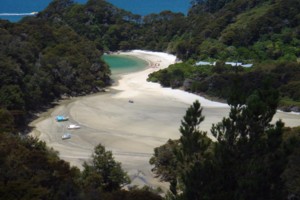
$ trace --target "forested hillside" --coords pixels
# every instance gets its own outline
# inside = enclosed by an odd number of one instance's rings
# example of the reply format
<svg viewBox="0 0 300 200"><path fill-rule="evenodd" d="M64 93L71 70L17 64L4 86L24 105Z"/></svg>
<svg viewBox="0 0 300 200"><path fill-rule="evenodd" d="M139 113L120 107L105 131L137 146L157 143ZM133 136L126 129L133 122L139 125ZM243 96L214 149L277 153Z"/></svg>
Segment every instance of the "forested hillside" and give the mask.
<svg viewBox="0 0 300 200"><path fill-rule="evenodd" d="M55 1L43 12L37 17L54 21L61 24L64 23L72 27L78 34L86 37L90 40L94 41L99 49L110 50L148 49L152 50L167 51L175 54L185 60L192 58L197 59L219 59L223 60L230 59L255 62L256 61L273 60L296 61L300 53L298 46L300 45L299 23L300 3L296 0L250 0L224 1L220 0L194 1L187 17L179 13L173 13L169 11L165 11L158 14L151 14L143 17L117 8L103 0L89 0L86 5L75 4L68 0L63 0L59 1Z"/></svg>
<svg viewBox="0 0 300 200"><path fill-rule="evenodd" d="M270 123L276 111L276 106L278 99L278 92L266 86L247 96L246 101L239 94L239 89L232 93L230 104L231 108L229 115L220 122L212 125L211 134L215 137L216 141L211 140L207 135L208 133L201 130L201 123L206 119L202 114L203 109L200 103L196 101L187 110L180 127L181 137L177 140L170 140L165 144L154 149L154 154L150 161L153 166L154 173L162 180L170 183L170 191L165 199L180 200L198 200L202 199L213 200L240 200L267 199L272 200L299 199L300 195L299 174L299 127L294 129L284 128L284 124L278 120L274 125Z"/></svg>
<svg viewBox="0 0 300 200"><path fill-rule="evenodd" d="M169 52L177 55L184 62L175 65L151 75L149 80L158 82L167 87L179 87L197 93L206 94L227 100L232 107L230 115L221 122L212 127L212 131L218 142L212 141L198 128L203 119L201 106L196 102L189 108L180 128L181 138L156 149L151 162L157 175L170 183L170 192L165 199L279 199L299 199L299 128L292 129L284 127L280 121L275 124L269 124L278 105L289 110L300 111L300 67L299 63L300 51L300 0L193 0L188 16L167 11L142 17L115 7L104 0L90 0L84 5L77 4L70 0L53 0L49 6L35 17L28 17L17 23L0 20L0 192L0 199L162 199L147 190L122 191L121 187L128 183L128 178L118 162L114 161L112 154L99 144L95 149L91 163L86 163L82 172L59 159L56 152L50 149L42 142L24 136L18 137L16 133L23 133L32 113L65 96L78 96L100 91L104 87L110 84L110 69L101 59L103 52L107 51L140 49ZM237 61L253 63L254 67L250 69L225 65L225 61ZM217 61L216 66L194 66L197 60Z"/></svg>
<svg viewBox="0 0 300 200"><path fill-rule="evenodd" d="M300 111L299 81L300 67L300 2L296 0L252 1L239 0L235 1L217 1L210 0L206 1L195 1L186 20L188 24L186 31L181 37L181 41L174 45L174 41L169 44L175 47L175 52L179 57L190 61L183 64L177 64L169 68L150 75L149 80L158 82L165 86L174 88L179 87L189 91L225 100L229 97L231 85L235 84L243 88L241 95L245 93L249 94L256 89L261 87L262 83L267 82L280 91L280 107L287 111ZM246 69L239 67L225 66L226 61L249 63L255 64L252 69ZM212 61L217 61L217 66L201 66L195 67L194 65L197 60ZM235 81L238 76L239 82Z"/></svg>
<svg viewBox="0 0 300 200"><path fill-rule="evenodd" d="M17 125L21 125L24 118L28 113L48 104L54 100L61 98L62 95L71 96L82 95L97 91L106 86L110 83L110 71L108 67L104 62L100 60L101 53L92 42L80 36L69 27L64 25L55 25L43 19L29 18L22 23L14 24L4 21L0 21L0 50L1 54L0 65L1 71L0 86L0 108L9 111L17 121Z"/></svg>
<svg viewBox="0 0 300 200"><path fill-rule="evenodd" d="M229 58L236 60L248 60L253 62L257 60L262 61L270 59L275 60L295 61L299 55L300 36L299 32L300 16L300 2L297 0L242 0L231 1L213 0L201 1L196 1L195 6L191 9L188 17L189 27L183 37L185 39L181 44L181 50L176 52L181 57L187 59L191 57L205 59L212 58L225 60Z"/></svg>
<svg viewBox="0 0 300 200"><path fill-rule="evenodd" d="M195 66L194 63L180 63L172 65L169 68L150 74L148 79L149 81L158 82L165 87L180 88L201 95L205 95L209 98L214 98L220 101L225 101L229 99L232 87L238 86L240 89L239 95L246 97L254 91L262 87L266 84L270 85L279 91L280 97L279 108L286 111L300 112L300 84L299 80L300 76L300 64L295 62L287 62L256 64L255 68L232 67L231 65L227 65L223 62L217 62L216 66Z"/></svg>
<svg viewBox="0 0 300 200"><path fill-rule="evenodd" d="M192 6L187 17L182 14L165 11L158 14L152 14L142 17L117 8L103 0L91 0L85 5L74 4L69 0L55 1L43 12L39 14L39 18L50 20L57 24L66 24L71 27L80 35L94 42L100 51L108 51L138 49L165 51L175 54L184 61L190 61L173 71L171 68L150 76L150 80L159 82L165 86L180 87L196 93L206 94L221 99L227 99L233 73L238 73L241 78L240 84L247 88L246 93L250 93L267 79L271 79L272 84L280 91L281 98L280 105L282 109L287 110L299 111L300 100L298 89L299 84L297 78L300 71L299 66L300 48L300 6L298 0L249 0L226 1L220 0L200 0L191 2ZM186 73L197 60L214 61L219 61L219 65L211 69L203 69L209 71L213 73L201 73L192 74ZM250 70L241 69L234 70L224 66L225 61L252 63L255 67ZM203 71L202 68L195 71Z"/></svg>
<svg viewBox="0 0 300 200"><path fill-rule="evenodd" d="M91 161L84 164L82 171L74 167L70 167L69 163L59 159L57 152L47 147L45 143L32 138L20 137L1 131L0 136L0 199L11 200L19 199L26 200L38 199L53 200L63 199L68 200L86 200L90 199L116 200L120 199L125 200L132 200L130 199L140 200L145 199L145 195L148 200L162 200L160 196L149 191L149 188L138 189L134 189L130 191L121 190L121 187L126 185L129 181L127 175L123 170L120 163L115 161L110 151L108 151L100 144L96 146L94 152L91 156Z"/></svg>
<svg viewBox="0 0 300 200"><path fill-rule="evenodd" d="M143 17L118 8L103 0L89 0L85 5L75 4L70 0L62 0L58 1L53 1L43 12L39 13L38 18L50 20L58 24L67 24L73 28L78 34L83 36L94 42L99 49L106 51L126 50L135 49L144 49L162 51L166 51L169 47L170 41L175 40L183 34L187 24L184 15L180 13L173 13L169 11L165 11L158 14L152 14Z"/></svg>

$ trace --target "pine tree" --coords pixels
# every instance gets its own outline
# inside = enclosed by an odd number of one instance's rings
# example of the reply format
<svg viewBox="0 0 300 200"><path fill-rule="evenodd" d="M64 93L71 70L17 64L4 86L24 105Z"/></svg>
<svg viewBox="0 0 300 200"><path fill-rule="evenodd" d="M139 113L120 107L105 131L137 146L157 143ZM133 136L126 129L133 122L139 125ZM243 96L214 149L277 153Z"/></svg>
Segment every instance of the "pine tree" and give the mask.
<svg viewBox="0 0 300 200"><path fill-rule="evenodd" d="M208 171L206 167L210 156L209 152L209 148L211 144L211 140L207 137L207 133L203 131L200 131L200 123L204 120L204 116L202 116L202 107L198 100L193 103L193 105L186 111L186 115L182 119L180 128L181 136L179 140L179 147L175 153L178 160L179 176L180 181L183 186L183 191L182 195L184 199L192 199L197 200L203 193L209 175Z"/></svg>
<svg viewBox="0 0 300 200"><path fill-rule="evenodd" d="M203 153L208 147L210 143L210 142L207 138L207 133L199 130L200 126L200 124L205 118L202 114L203 109L200 104L198 100L193 103L193 104L186 112L186 114L181 122L180 131L181 135L180 140L181 153L184 157L189 159L193 159L192 157L199 153Z"/></svg>
<svg viewBox="0 0 300 200"><path fill-rule="evenodd" d="M83 177L83 185L85 185L87 189L96 191L98 193L102 190L108 192L118 190L124 185L130 183L129 177L128 177L126 171L125 173L121 167L121 163L115 161L112 155L112 151L106 151L104 146L100 144L95 147L94 152L92 156L92 160L91 164L85 163L83 164L84 169L82 179Z"/></svg>
<svg viewBox="0 0 300 200"><path fill-rule="evenodd" d="M283 194L282 191L282 182L278 174L283 173L285 162L285 157L281 149L283 128L284 124L279 120L274 126L270 124L274 114L275 114L278 101L278 93L274 90L266 83L263 88L252 93L247 99L244 105L240 104L235 104L231 107L231 111L228 118L224 118L222 122L212 127L212 133L217 139L214 157L216 169L220 169L215 173L222 177L217 184L219 197L227 199L281 199Z"/></svg>
<svg viewBox="0 0 300 200"><path fill-rule="evenodd" d="M206 137L206 132L200 131L200 125L204 118L202 115L202 108L198 100L186 111L186 114L183 118L180 129L181 135L180 139L175 141L170 140L165 144L155 149L155 155L150 159L150 164L154 165L153 171L164 181L168 181L170 184L170 191L172 192L167 195L168 199L178 199L182 198L191 199L197 199L198 193L202 191L201 186L208 181L203 180L208 178L209 174L206 173L206 168L203 172L203 167L209 166L203 163L206 163L210 155L209 151L212 143L210 139ZM178 187L180 191L178 195Z"/></svg>

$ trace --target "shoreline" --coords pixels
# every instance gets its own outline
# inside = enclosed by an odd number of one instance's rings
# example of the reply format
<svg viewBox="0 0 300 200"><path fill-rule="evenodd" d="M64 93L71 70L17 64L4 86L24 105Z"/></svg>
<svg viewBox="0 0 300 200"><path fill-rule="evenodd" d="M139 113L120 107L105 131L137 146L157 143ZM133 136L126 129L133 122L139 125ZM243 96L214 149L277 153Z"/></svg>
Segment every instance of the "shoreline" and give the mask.
<svg viewBox="0 0 300 200"><path fill-rule="evenodd" d="M159 181L151 171L152 167L149 163L150 158L154 152L154 148L161 146L169 139L178 139L180 136L179 130L181 120L187 109L195 99L199 99L203 108L203 113L205 120L201 125L201 129L209 133L212 123L220 122L229 112L229 108L227 104L211 101L197 95L185 92L181 90L175 90L168 88L163 88L157 83L147 82L148 74L163 67L168 67L171 63L175 62L176 57L169 54L136 50L123 54L130 54L145 60L153 61L153 63L160 61L160 65L156 67L149 67L144 70L123 75L118 79L114 85L108 88L108 92L73 98L71 102L63 102L46 112L46 115L30 124L35 127L32 133L36 131L40 133L38 138L46 142L48 146L53 148L59 152L60 158L69 162L73 166L78 166L81 170L83 161L89 161L94 147L100 143L113 153L115 160L122 163L122 167L129 175L132 180L132 185L147 185L151 187L161 187L165 192L168 188L168 184ZM75 123L80 125L82 129L70 131L73 137L69 140L62 140L61 137L70 123ZM281 114L290 121L290 124L300 124L300 116L296 116ZM69 117L69 121L61 123L55 121L55 115L64 115ZM130 98L135 103L129 103Z"/></svg>
<svg viewBox="0 0 300 200"><path fill-rule="evenodd" d="M195 100L199 100L199 101L203 107L220 107L229 108L228 104L216 101L211 100L190 92L179 89L166 88L162 87L159 83L155 83L149 82L147 80L149 74L158 70L167 68L171 64L176 63L176 56L169 54L165 53L148 51L138 50L134 50L129 52L119 52L115 55L124 55L133 56L147 61L150 65L149 67L142 71L122 75L119 80L117 85L113 86L114 89L122 91L126 89L126 93L131 92L137 88L132 88L128 87L128 82L133 79L136 81L138 81L141 86L139 87L144 87L147 89L153 89L160 90L158 92L171 96L176 99L190 106ZM133 96L129 94L125 95L121 96L124 98L128 97L128 98Z"/></svg>

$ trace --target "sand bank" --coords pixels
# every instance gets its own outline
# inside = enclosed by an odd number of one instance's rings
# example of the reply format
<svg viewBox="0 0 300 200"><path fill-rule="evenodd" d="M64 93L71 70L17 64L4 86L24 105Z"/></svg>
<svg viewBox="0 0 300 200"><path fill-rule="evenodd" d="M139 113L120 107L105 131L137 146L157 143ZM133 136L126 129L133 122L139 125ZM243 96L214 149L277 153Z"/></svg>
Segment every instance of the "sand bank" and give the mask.
<svg viewBox="0 0 300 200"><path fill-rule="evenodd" d="M111 88L110 92L77 98L70 102L63 103L50 111L47 116L32 123L36 128L32 134L38 133L40 139L45 141L49 145L59 152L61 158L80 168L83 162L89 159L93 149L97 144L102 143L107 149L112 151L116 160L120 161L123 167L128 173L133 180L133 184L141 185L160 186L167 189L167 185L161 183L155 179L151 171L151 167L148 163L154 148L164 144L169 138L176 139L180 137L179 130L180 122L190 104L198 99L204 108L205 121L201 125L202 130L209 131L212 124L220 121L223 117L228 115L229 109L227 104L210 101L196 95L179 90L174 90L167 88L162 88L159 84L147 82L148 73L167 67L171 64L175 63L176 57L168 54L135 50L121 54L135 56L148 61L150 66L146 70L121 76L117 84ZM275 119L282 118L288 126L293 126L300 125L300 116L283 113L278 113ZM69 131L72 135L71 140L61 140L61 135L67 131L66 126L71 123L76 123L82 126L81 130ZM65 115L71 119L67 122L59 123L54 120L56 115ZM134 103L129 103L130 99Z"/></svg>

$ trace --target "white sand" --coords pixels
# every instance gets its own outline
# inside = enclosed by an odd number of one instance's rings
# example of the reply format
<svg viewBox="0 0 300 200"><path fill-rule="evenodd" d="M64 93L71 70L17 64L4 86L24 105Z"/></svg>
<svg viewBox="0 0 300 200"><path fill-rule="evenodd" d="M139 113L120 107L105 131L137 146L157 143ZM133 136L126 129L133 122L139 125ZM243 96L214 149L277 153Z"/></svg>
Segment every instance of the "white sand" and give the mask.
<svg viewBox="0 0 300 200"><path fill-rule="evenodd" d="M148 163L154 148L164 144L169 138L176 139L180 137L179 130L180 122L190 104L198 99L204 108L205 121L201 125L202 130L209 131L211 127L212 123L220 122L222 118L228 114L229 110L228 105L216 102L210 101L196 95L179 90L174 90L167 88L162 88L159 84L146 82L149 73L166 67L175 62L176 57L168 54L135 50L130 52L123 53L121 54L135 56L147 60L151 66L146 70L122 76L117 85L112 87L112 91L104 94L97 94L89 96L77 98L71 101L63 103L50 111L45 116L32 123L36 128L32 134L38 135L40 139L46 141L47 144L59 152L61 158L80 168L83 161L88 160L94 147L99 143L105 145L107 149L112 151L116 160L120 161L123 167L128 173L133 180L133 184L155 186L160 186L166 190L167 185L159 182L151 172L151 167ZM274 119L282 118L288 126L295 126L300 125L300 115L295 115L279 112ZM82 128L78 130L68 131L72 133L72 138L68 140L61 140L61 135L67 131L66 126L72 123L79 124ZM59 123L55 121L55 115L68 115L70 118L69 122ZM128 103L131 99L135 103Z"/></svg>
<svg viewBox="0 0 300 200"><path fill-rule="evenodd" d="M175 64L176 57L172 55L164 53L156 52L152 52L137 50L125 53L121 53L124 55L128 55L135 56L148 61L152 66L148 69L141 72L133 73L128 75L124 75L120 81L118 86L112 88L122 91L114 98L131 98L141 94L142 93L149 93L149 92L168 96L175 99L179 101L191 105L197 98L200 102L203 107L217 107L228 108L228 105L226 104L211 101L197 95L180 90L176 89L166 88L162 88L159 84L148 82L146 80L149 74L160 69L166 68L171 64Z"/></svg>

